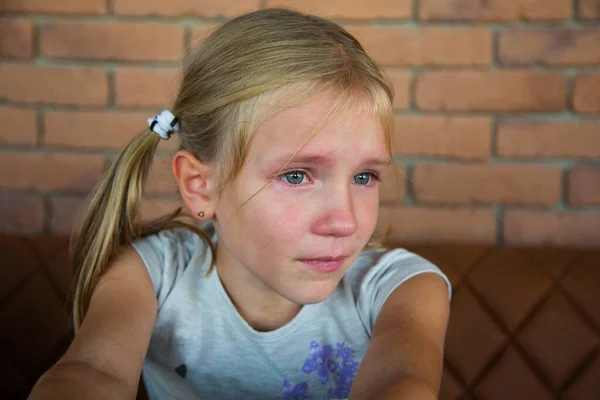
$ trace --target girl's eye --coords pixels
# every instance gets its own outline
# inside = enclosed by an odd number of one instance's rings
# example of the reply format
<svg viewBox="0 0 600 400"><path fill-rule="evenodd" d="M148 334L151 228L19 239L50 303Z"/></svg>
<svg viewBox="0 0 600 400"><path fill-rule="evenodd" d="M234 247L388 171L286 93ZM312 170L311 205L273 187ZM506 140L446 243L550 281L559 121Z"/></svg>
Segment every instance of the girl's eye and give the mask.
<svg viewBox="0 0 600 400"><path fill-rule="evenodd" d="M284 179L290 184L294 185L298 185L302 183L304 181L305 173L304 173L300 171L293 171L283 175Z"/></svg>
<svg viewBox="0 0 600 400"><path fill-rule="evenodd" d="M365 172L355 175L353 178L354 183L361 185L367 185L370 183L373 178L373 174Z"/></svg>

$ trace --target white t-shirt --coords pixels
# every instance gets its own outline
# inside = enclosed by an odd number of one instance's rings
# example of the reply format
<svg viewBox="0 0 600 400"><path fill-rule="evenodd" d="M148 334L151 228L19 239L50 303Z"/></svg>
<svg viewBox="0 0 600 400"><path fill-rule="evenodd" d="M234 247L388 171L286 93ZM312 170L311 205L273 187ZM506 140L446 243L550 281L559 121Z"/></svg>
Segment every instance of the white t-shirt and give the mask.
<svg viewBox="0 0 600 400"><path fill-rule="evenodd" d="M136 241L132 244L143 260L150 275L158 300L158 314L143 368L143 377L150 400L181 399L257 400L276 399L347 399L355 375L369 344L373 325L384 302L394 289L413 276L424 273L438 274L445 280L451 294L451 284L439 268L423 258L404 249L367 251L362 253L348 270L333 293L324 302L304 306L294 319L281 328L267 332L258 332L248 325L239 314L223 288L216 269L205 275L211 263L209 247L196 233L186 230L161 232Z"/></svg>

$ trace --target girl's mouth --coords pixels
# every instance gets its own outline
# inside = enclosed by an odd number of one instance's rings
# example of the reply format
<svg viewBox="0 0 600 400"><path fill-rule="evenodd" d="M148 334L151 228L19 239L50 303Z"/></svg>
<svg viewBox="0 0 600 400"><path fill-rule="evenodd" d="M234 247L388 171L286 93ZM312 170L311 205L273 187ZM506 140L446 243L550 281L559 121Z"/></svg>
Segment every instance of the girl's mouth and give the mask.
<svg viewBox="0 0 600 400"><path fill-rule="evenodd" d="M300 259L300 261L310 268L317 271L325 273L329 273L334 272L340 269L344 262L347 258L347 256L340 256L336 257L325 257L306 259Z"/></svg>

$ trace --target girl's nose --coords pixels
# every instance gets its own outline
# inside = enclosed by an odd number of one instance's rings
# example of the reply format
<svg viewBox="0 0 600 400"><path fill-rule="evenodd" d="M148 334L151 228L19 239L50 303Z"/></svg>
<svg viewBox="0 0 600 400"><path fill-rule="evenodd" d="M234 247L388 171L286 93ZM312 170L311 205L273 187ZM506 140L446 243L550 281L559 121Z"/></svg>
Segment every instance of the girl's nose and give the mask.
<svg viewBox="0 0 600 400"><path fill-rule="evenodd" d="M353 235L357 229L357 222L354 210L351 194L349 188L345 188L344 193L339 193L343 191L337 191L331 194L332 198L324 201L323 209L318 219L313 226L313 233L323 236L328 236L343 237Z"/></svg>

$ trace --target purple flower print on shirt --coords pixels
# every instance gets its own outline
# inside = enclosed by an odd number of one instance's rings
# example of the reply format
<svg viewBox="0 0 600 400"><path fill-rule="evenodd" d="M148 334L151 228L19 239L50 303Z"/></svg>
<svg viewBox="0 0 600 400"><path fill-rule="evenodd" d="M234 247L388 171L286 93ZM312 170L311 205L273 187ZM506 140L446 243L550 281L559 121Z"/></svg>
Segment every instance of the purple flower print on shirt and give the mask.
<svg viewBox="0 0 600 400"><path fill-rule="evenodd" d="M311 341L310 348L311 357L306 360L302 369L302 371L309 374L315 371L318 371L318 376L321 383L323 384L327 383L330 373L335 374L338 368L337 364L333 358L333 350L331 345L324 345L322 348L316 341Z"/></svg>
<svg viewBox="0 0 600 400"><path fill-rule="evenodd" d="M353 358L355 353L355 351L351 349L343 342L339 343L339 341L336 345L336 351L337 357L341 358L344 362L353 362Z"/></svg>
<svg viewBox="0 0 600 400"><path fill-rule="evenodd" d="M299 400L312 399L312 397L307 394L308 386L307 382L302 382L296 385L292 386L288 379L284 379L283 386L284 395L284 399L288 400Z"/></svg>
<svg viewBox="0 0 600 400"><path fill-rule="evenodd" d="M355 376L358 369L359 363L354 360L355 351L349 348L344 342L336 344L336 358L341 359L341 364L339 364L338 371L334 379L336 386L328 391L328 399L344 399L349 397L350 390Z"/></svg>
<svg viewBox="0 0 600 400"><path fill-rule="evenodd" d="M354 358L356 352L350 348L343 342L336 343L335 352L331 345L321 345L315 341L311 341L310 346L310 358L306 359L301 370L308 375L316 371L320 382L323 386L330 381L330 386L327 392L327 399L347 399L355 376L358 369L359 364ZM284 396L284 400L291 400L308 399L312 398L308 393L308 382L304 382L294 385L287 379L284 379L283 386ZM335 385L333 388L331 385L332 380Z"/></svg>

